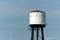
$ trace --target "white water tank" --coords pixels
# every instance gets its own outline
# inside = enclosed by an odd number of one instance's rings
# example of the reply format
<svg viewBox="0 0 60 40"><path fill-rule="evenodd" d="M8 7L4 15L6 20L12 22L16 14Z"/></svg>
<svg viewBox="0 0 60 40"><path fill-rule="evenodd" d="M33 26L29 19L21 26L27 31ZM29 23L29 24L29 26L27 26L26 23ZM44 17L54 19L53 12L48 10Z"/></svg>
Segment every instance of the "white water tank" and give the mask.
<svg viewBox="0 0 60 40"><path fill-rule="evenodd" d="M29 15L29 25L32 26L45 26L46 24L45 16L46 18L45 12L38 10L33 10L35 11L31 11Z"/></svg>

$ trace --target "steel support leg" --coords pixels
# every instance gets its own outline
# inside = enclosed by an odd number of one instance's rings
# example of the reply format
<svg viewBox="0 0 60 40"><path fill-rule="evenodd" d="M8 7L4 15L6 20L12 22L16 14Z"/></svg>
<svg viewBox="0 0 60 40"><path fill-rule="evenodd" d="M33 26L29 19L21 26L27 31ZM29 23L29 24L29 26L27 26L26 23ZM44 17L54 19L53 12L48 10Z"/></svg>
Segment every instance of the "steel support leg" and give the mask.
<svg viewBox="0 0 60 40"><path fill-rule="evenodd" d="M37 30L37 40L38 40L38 33L39 35L38 31L38 27Z"/></svg>
<svg viewBox="0 0 60 40"><path fill-rule="evenodd" d="M32 27L31 38L31 40L34 40L34 27Z"/></svg>
<svg viewBox="0 0 60 40"><path fill-rule="evenodd" d="M44 36L43 27L41 27L41 28L42 40L44 40Z"/></svg>

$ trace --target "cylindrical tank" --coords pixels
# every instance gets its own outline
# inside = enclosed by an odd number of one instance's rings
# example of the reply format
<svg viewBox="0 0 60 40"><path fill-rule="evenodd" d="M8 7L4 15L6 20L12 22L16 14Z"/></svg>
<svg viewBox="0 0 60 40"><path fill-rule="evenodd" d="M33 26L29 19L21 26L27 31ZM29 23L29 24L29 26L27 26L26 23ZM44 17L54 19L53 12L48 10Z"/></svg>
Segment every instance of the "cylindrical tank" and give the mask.
<svg viewBox="0 0 60 40"><path fill-rule="evenodd" d="M38 10L33 10L35 11L31 11L29 15L30 15L29 21L29 25L32 27L45 27L46 24L45 19L45 12Z"/></svg>

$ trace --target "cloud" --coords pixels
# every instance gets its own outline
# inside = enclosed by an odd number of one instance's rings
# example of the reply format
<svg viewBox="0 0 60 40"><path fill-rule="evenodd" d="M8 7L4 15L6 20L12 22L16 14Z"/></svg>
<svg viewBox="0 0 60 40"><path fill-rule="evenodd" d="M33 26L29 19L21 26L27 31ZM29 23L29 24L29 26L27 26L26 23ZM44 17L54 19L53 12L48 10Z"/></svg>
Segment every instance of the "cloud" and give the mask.
<svg viewBox="0 0 60 40"><path fill-rule="evenodd" d="M50 37L46 37L45 40L52 40L52 38Z"/></svg>
<svg viewBox="0 0 60 40"><path fill-rule="evenodd" d="M8 39L9 40L13 40L13 38L11 34Z"/></svg>

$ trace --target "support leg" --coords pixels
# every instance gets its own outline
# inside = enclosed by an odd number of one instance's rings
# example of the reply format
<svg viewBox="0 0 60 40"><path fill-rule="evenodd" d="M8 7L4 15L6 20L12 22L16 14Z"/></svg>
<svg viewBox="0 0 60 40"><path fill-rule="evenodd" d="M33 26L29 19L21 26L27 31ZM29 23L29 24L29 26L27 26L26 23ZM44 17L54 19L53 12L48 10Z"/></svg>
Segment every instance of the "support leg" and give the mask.
<svg viewBox="0 0 60 40"><path fill-rule="evenodd" d="M39 35L38 31L38 27L37 30L37 40L38 40L38 33Z"/></svg>
<svg viewBox="0 0 60 40"><path fill-rule="evenodd" d="M41 28L42 40L44 40L44 36L43 27L41 27Z"/></svg>
<svg viewBox="0 0 60 40"><path fill-rule="evenodd" d="M31 40L35 39L34 38L34 27L32 27L31 38Z"/></svg>

